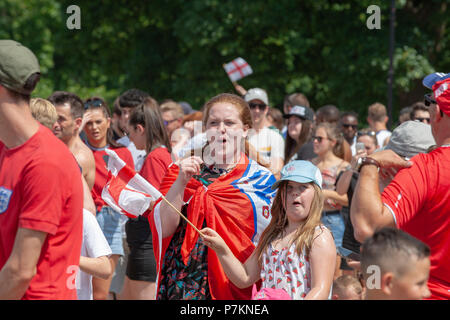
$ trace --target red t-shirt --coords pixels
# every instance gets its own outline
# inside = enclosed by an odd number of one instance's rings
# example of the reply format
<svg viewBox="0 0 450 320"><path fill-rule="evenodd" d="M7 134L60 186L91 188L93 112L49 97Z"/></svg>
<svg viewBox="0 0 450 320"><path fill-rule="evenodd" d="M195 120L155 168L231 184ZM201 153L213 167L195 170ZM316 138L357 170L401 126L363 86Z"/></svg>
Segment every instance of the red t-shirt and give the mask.
<svg viewBox="0 0 450 320"><path fill-rule="evenodd" d="M159 189L161 182L165 175L169 166L172 162L171 156L167 148L163 147L160 147L155 149L148 154L142 167L139 174L149 182L157 189Z"/></svg>
<svg viewBox="0 0 450 320"><path fill-rule="evenodd" d="M48 300L59 299L77 299L75 283L75 272L78 268L81 249L83 221L83 191L81 179L81 171L69 149L46 127L40 126L38 131L27 141L19 147L8 149L0 141L0 269L2 269L11 254L18 228L23 228L41 231L48 234L41 250L41 254L37 263L37 272L31 281L27 290L22 299L44 299Z"/></svg>
<svg viewBox="0 0 450 320"><path fill-rule="evenodd" d="M415 164L409 168L400 171L382 194L382 201L392 212L395 217L397 226L428 245L431 250L431 259L430 278L428 283L433 299L450 299L450 166L450 147L441 147L428 154L420 154L411 159Z"/></svg>
<svg viewBox="0 0 450 320"><path fill-rule="evenodd" d="M106 205L104 201L101 197L102 191L107 181L108 173L107 166L109 157L105 150L107 148L93 148L88 143L88 147L90 147L93 153L95 161L96 171L95 180L93 188L91 192L94 202L96 206L97 212L101 210L102 207ZM134 161L131 153L125 146L120 148L115 148L111 150L115 151L120 158L129 166L134 169Z"/></svg>

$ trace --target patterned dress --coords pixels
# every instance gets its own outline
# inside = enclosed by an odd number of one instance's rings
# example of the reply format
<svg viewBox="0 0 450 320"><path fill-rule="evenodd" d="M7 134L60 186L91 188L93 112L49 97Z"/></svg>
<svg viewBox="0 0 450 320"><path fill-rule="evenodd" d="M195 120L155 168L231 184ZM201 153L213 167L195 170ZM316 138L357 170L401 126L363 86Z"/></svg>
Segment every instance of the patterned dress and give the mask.
<svg viewBox="0 0 450 320"><path fill-rule="evenodd" d="M293 300L303 300L311 289L311 270L308 258L303 251L300 256L296 253L295 243L291 244L291 245L280 250L276 250L270 243L267 249L263 254L263 264L261 270L262 288L283 289L290 295Z"/></svg>
<svg viewBox="0 0 450 320"><path fill-rule="evenodd" d="M303 299L311 289L311 285L310 281L311 277L309 261L303 252L299 257L295 250L295 244L277 251L271 243L263 255L263 266L261 272L262 288L283 289L291 296L291 298L296 300Z"/></svg>

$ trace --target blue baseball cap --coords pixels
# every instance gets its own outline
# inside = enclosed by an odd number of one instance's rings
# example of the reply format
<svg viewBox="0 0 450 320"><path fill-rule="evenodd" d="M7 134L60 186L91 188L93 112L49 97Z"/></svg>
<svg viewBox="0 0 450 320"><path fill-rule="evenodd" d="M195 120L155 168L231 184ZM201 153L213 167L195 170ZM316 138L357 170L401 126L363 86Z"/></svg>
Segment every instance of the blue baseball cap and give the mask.
<svg viewBox="0 0 450 320"><path fill-rule="evenodd" d="M300 183L306 183L313 182L322 189L322 175L319 169L313 164L309 161L300 160L296 160L290 162L283 167L281 171L281 179L275 182L272 186L272 190L276 189L282 181L292 181Z"/></svg>
<svg viewBox="0 0 450 320"><path fill-rule="evenodd" d="M429 89L432 89L432 86L437 82L445 79L450 78L450 73L445 73L437 72L427 75L423 80L423 85Z"/></svg>

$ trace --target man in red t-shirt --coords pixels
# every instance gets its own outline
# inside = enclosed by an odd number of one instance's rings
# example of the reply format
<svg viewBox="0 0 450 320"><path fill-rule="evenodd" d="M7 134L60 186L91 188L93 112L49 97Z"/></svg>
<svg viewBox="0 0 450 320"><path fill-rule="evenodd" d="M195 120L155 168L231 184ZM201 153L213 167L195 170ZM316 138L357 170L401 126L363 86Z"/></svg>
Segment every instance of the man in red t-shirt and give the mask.
<svg viewBox="0 0 450 320"><path fill-rule="evenodd" d="M427 154L420 154L407 161L390 150L381 151L373 154L368 158L361 160L360 177L353 198L351 210L351 219L355 229L355 238L361 242L383 226L395 226L409 233L429 246L431 250L431 264L428 285L432 294L431 299L450 299L450 147L450 74L437 73L427 76L424 80L424 85L433 90L433 96L426 96L431 118L431 129L438 148ZM391 168L401 169L387 188L380 194L378 187L378 168L387 169Z"/></svg>
<svg viewBox="0 0 450 320"><path fill-rule="evenodd" d="M33 118L29 108L30 95L39 80L40 74L38 61L31 51L17 42L10 40L0 40L0 299L76 299L75 279L81 253L83 193L81 179L81 173L74 158L66 146L54 136L50 130L42 126Z"/></svg>

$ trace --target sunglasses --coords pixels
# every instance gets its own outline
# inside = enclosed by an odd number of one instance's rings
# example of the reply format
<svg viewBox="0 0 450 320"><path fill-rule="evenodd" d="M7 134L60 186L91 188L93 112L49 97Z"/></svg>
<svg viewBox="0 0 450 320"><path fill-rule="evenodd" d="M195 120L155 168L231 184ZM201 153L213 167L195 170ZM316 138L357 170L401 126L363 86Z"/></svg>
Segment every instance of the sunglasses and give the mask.
<svg viewBox="0 0 450 320"><path fill-rule="evenodd" d="M350 128L350 127L355 130L357 129L357 125L347 124L343 124L341 125L345 128Z"/></svg>
<svg viewBox="0 0 450 320"><path fill-rule="evenodd" d="M424 97L424 103L426 106L430 106L432 104L436 104L436 102L431 95L432 94L425 94Z"/></svg>
<svg viewBox="0 0 450 320"><path fill-rule="evenodd" d="M376 136L376 132L374 131L358 131L357 135L358 137L363 136Z"/></svg>
<svg viewBox="0 0 450 320"><path fill-rule="evenodd" d="M321 143L323 139L329 140L327 137L313 136L313 141L317 140L320 144Z"/></svg>
<svg viewBox="0 0 450 320"><path fill-rule="evenodd" d="M163 120L164 125L166 126L175 121L177 121L177 119L173 119L171 120Z"/></svg>
<svg viewBox="0 0 450 320"><path fill-rule="evenodd" d="M421 122L430 123L430 118L427 118L415 117L414 120L417 121Z"/></svg>
<svg viewBox="0 0 450 320"><path fill-rule="evenodd" d="M102 101L98 99L94 99L94 100L89 101L84 104L84 109L86 110L93 106L94 107L99 107L103 105L103 102Z"/></svg>
<svg viewBox="0 0 450 320"><path fill-rule="evenodd" d="M265 110L267 106L268 105L256 103L249 103L249 106L252 111L253 109L257 108L261 111Z"/></svg>

